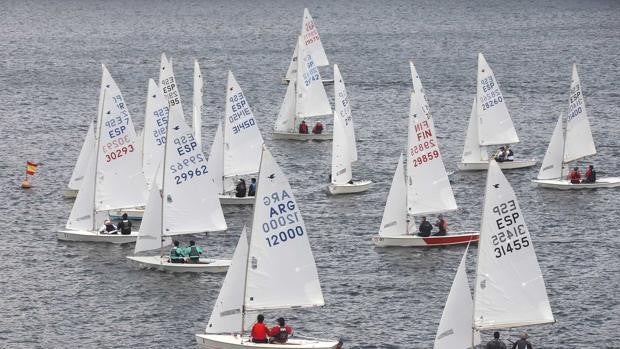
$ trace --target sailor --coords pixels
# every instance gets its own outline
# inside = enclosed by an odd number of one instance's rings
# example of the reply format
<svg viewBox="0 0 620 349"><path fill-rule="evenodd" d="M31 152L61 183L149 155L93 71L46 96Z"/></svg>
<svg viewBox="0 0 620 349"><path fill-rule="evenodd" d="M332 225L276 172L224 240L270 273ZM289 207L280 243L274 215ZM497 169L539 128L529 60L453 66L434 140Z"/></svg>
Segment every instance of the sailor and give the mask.
<svg viewBox="0 0 620 349"><path fill-rule="evenodd" d="M102 234L117 234L117 230L113 223L108 219L107 219L101 227L99 232Z"/></svg>
<svg viewBox="0 0 620 349"><path fill-rule="evenodd" d="M305 121L302 121L299 127L299 133L302 134L308 134L308 127Z"/></svg>
<svg viewBox="0 0 620 349"><path fill-rule="evenodd" d="M171 247L169 259L170 263L184 263L185 261L184 256L185 258L185 253L183 249L179 246L180 244L178 240L173 241L174 246L172 248Z"/></svg>
<svg viewBox="0 0 620 349"><path fill-rule="evenodd" d="M321 134L324 128L321 122L322 121L317 121L314 127L313 128L312 133L315 134Z"/></svg>
<svg viewBox="0 0 620 349"><path fill-rule="evenodd" d="M248 196L255 196L256 188L256 178L251 178L251 182L249 186L248 192Z"/></svg>
<svg viewBox="0 0 620 349"><path fill-rule="evenodd" d="M500 147L494 158L496 162L502 162L506 161L506 158L507 154L504 146L503 146L501 147Z"/></svg>
<svg viewBox="0 0 620 349"><path fill-rule="evenodd" d="M201 247L197 246L196 247L195 241L192 240L189 242L189 246L185 249L184 253L189 259L188 258L188 263L199 263L200 254L201 255L202 255L204 251Z"/></svg>
<svg viewBox="0 0 620 349"><path fill-rule="evenodd" d="M506 161L514 161L514 154L510 146L506 146Z"/></svg>
<svg viewBox="0 0 620 349"><path fill-rule="evenodd" d="M439 214L436 222L434 225L438 227L439 231L436 233L432 235L434 236L444 236L448 233L447 232L448 227L447 222L444 218L442 214Z"/></svg>
<svg viewBox="0 0 620 349"><path fill-rule="evenodd" d="M131 234L132 222L128 220L128 216L127 213L123 213L122 218L122 219L117 225L117 230L121 232L121 234L126 235L127 235Z"/></svg>
<svg viewBox="0 0 620 349"><path fill-rule="evenodd" d="M431 232L433 228L432 223L428 222L425 216L422 216L422 221L419 226L419 231L418 235L422 237L427 237L431 235Z"/></svg>
<svg viewBox="0 0 620 349"><path fill-rule="evenodd" d="M268 338L269 330L264 323L264 317L261 313L257 317L257 322L252 326L251 333L251 341L255 343L268 343Z"/></svg>
<svg viewBox="0 0 620 349"><path fill-rule="evenodd" d="M505 343L501 340L500 339L500 333L496 331L495 333L494 331L494 339L490 341L486 344L485 349L506 349L506 347Z"/></svg>
<svg viewBox="0 0 620 349"><path fill-rule="evenodd" d="M278 326L275 326L270 330L269 335L271 338L269 343L280 343L282 344L287 342L289 335L292 335L293 331L291 327L286 325L283 316L277 319Z"/></svg>
<svg viewBox="0 0 620 349"><path fill-rule="evenodd" d="M532 345L531 344L527 339L529 337L527 333L525 332L521 334L520 339L513 343L512 349L533 349Z"/></svg>
<svg viewBox="0 0 620 349"><path fill-rule="evenodd" d="M570 171L567 178L572 184L580 184L581 180L581 174L578 167L574 167L573 170Z"/></svg>
<svg viewBox="0 0 620 349"><path fill-rule="evenodd" d="M595 183L596 181L596 172L593 165L589 165L588 169L585 174L585 178L582 183Z"/></svg>
<svg viewBox="0 0 620 349"><path fill-rule="evenodd" d="M235 196L238 197L245 197L246 195L246 186L245 181L244 179L240 179L237 184L236 187L235 192L236 192Z"/></svg>

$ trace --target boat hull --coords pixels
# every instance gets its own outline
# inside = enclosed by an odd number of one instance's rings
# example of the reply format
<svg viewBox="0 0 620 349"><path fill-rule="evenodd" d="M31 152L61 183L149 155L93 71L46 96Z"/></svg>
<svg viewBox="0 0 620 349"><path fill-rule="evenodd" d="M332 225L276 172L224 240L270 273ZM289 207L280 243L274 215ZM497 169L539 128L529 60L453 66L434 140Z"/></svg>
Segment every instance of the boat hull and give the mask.
<svg viewBox="0 0 620 349"><path fill-rule="evenodd" d="M344 184L332 184L334 183L328 185L328 190L330 194L334 195L343 194L347 194L363 192L367 190L372 182L373 181L367 180L362 180L358 181L355 181L351 184L348 183Z"/></svg>
<svg viewBox="0 0 620 349"><path fill-rule="evenodd" d="M323 79L321 80L324 86L325 85L331 85L335 82L334 81L333 79ZM283 78L282 80L282 84L286 85L290 83L290 79L286 78Z"/></svg>
<svg viewBox="0 0 620 349"><path fill-rule="evenodd" d="M587 183L573 184L566 180L557 180L559 179L551 180L532 180L532 182L543 188L547 188L563 190L573 190L588 189L607 188L611 188L620 187L620 177L604 177L599 179L594 183Z"/></svg>
<svg viewBox="0 0 620 349"><path fill-rule="evenodd" d="M502 170L515 169L531 167L537 164L537 159L531 159L529 160L518 160L512 161L498 162L498 164ZM459 170L464 171L471 171L488 170L489 161L481 161L477 162L460 162L457 166Z"/></svg>
<svg viewBox="0 0 620 349"><path fill-rule="evenodd" d="M442 236L436 236L422 237L415 235L408 235L388 236L384 237L380 236L373 236L372 239L374 244L378 247L426 247L443 246L461 244L478 241L480 232L468 231L466 232L459 232Z"/></svg>
<svg viewBox="0 0 620 349"><path fill-rule="evenodd" d="M284 139L304 141L309 140L323 141L324 140L330 140L334 137L331 132L329 132L318 134L309 133L307 134L303 134L290 132L272 131L272 139Z"/></svg>
<svg viewBox="0 0 620 349"><path fill-rule="evenodd" d="M142 268L159 270L160 271L174 272L191 273L189 272L198 273L225 273L228 269L232 260L204 258L200 258L200 263L192 264L194 263L169 263L167 257L162 257L157 255L155 256L128 256L127 258Z"/></svg>
<svg viewBox="0 0 620 349"><path fill-rule="evenodd" d="M72 189L66 188L63 193L63 197L67 199L74 199L77 197L78 191L79 190L73 189Z"/></svg>
<svg viewBox="0 0 620 349"><path fill-rule="evenodd" d="M101 234L97 232L92 231L72 230L57 231L57 239L63 241L86 242L111 243L117 244L132 243L136 241L138 236L138 232L131 232L133 233L128 235L118 234Z"/></svg>
<svg viewBox="0 0 620 349"><path fill-rule="evenodd" d="M273 349L287 349L291 348L302 349L334 349L339 348L340 343L337 341L325 341L293 338L289 338L288 342L283 344L255 343L251 342L248 337L244 337L229 335L196 334L196 339L200 348L209 349L233 349L250 348Z"/></svg>
<svg viewBox="0 0 620 349"><path fill-rule="evenodd" d="M220 204L223 205L253 205L255 201L255 197L251 196L241 197L235 197L234 195L230 195L220 194L219 196Z"/></svg>

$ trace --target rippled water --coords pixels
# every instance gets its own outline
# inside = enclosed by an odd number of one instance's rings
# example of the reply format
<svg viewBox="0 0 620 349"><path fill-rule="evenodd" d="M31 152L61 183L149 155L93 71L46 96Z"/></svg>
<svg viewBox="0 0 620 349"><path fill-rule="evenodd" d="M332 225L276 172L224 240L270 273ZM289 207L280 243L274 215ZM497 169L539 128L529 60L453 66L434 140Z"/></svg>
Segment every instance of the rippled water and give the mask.
<svg viewBox="0 0 620 349"><path fill-rule="evenodd" d="M191 97L192 57L200 60L206 80L204 142L210 145L217 118L223 114L226 70L232 69L250 102L272 152L289 177L307 223L327 306L284 314L300 333L333 338L343 336L346 348L430 348L463 247L424 249L374 249L369 236L376 234L398 154L405 146L410 84L408 60L413 58L428 94L447 169L455 169L460 156L475 83L476 54L483 51L501 85L522 142L514 148L517 156L542 158L559 112L566 110L572 62L577 62L599 153L593 160L601 174L620 174L619 105L620 4L616 1L515 1L499 4L475 1L454 4L449 1L332 2L252 1L4 1L0 15L0 83L0 153L1 223L3 228L2 279L0 286L0 348L121 347L194 347L194 333L202 333L224 276L220 275L177 275L139 270L125 261L133 247L57 242L54 232L65 225L72 203L61 198L90 119L96 112L101 62L106 64L122 90L136 124L142 125L148 77L157 77L161 52L171 55L187 112ZM618 190L563 192L537 189L528 182L539 170L534 168L507 173L524 208L557 323L528 329L536 348L575 348L616 346L615 335L620 327ZM354 169L357 177L375 181L369 193L353 196L327 197L325 183L330 161L330 143L297 143L270 140L270 132L286 88L278 83L287 67L305 6L315 18L329 59L340 66L353 106L360 160ZM448 215L452 229L479 227L484 173L457 173L452 180L460 211ZM197 237L212 255L230 256L243 224L250 222L250 209L225 209L229 232ZM26 159L42 163L31 190L19 190Z"/></svg>

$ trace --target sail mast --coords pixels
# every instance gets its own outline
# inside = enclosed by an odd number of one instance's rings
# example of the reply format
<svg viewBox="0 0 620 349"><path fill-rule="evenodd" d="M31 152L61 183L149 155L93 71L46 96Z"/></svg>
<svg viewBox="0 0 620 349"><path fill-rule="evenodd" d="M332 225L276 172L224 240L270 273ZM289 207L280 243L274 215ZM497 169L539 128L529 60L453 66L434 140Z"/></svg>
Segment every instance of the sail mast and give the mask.
<svg viewBox="0 0 620 349"><path fill-rule="evenodd" d="M169 130L171 122L171 114L168 114L168 120L166 126L166 141L164 145L164 149L163 166L161 166L162 174L162 178L161 201L161 205L160 236L160 263L163 263L164 249L163 251L164 243L164 219L165 217L164 212L166 197L165 186L166 188L166 177L167 163L166 165L167 158L168 144L170 139L169 134ZM157 185L155 180L153 185Z"/></svg>
<svg viewBox="0 0 620 349"><path fill-rule="evenodd" d="M96 143L95 141L96 146L95 161L95 169L94 173L95 175L95 179L93 185L93 210L92 217L93 231L97 231L96 222L96 197L97 179L97 175L99 158L102 126L101 123L103 116L103 111L105 103L104 102L106 94L106 88L103 84L103 79L102 81L102 86L103 90L101 104L100 114L98 117L98 121L97 125L98 129Z"/></svg>

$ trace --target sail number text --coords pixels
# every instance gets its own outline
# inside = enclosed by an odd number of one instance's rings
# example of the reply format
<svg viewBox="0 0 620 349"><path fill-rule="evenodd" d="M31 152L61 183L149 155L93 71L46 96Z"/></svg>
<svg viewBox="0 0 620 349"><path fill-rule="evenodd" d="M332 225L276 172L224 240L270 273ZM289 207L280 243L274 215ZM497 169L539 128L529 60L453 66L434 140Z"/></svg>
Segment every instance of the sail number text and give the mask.
<svg viewBox="0 0 620 349"><path fill-rule="evenodd" d="M155 141L158 146L165 144L166 136L165 138L166 133L166 129L168 121L169 109L166 105L165 107L159 109L153 112L153 114L155 117L156 128L153 130L153 134Z"/></svg>
<svg viewBox="0 0 620 349"><path fill-rule="evenodd" d="M269 247L274 247L291 240L304 235L304 231L295 202L285 189L280 192L274 192L267 196L264 196L262 200L263 205L269 207L269 219L262 224L262 230L265 235L265 239Z"/></svg>
<svg viewBox="0 0 620 349"><path fill-rule="evenodd" d="M252 113L246 101L242 92L239 92L229 98L231 109L232 114L228 116L228 121L232 126L232 130L233 134L237 134L242 130L247 129L251 127L256 125L256 123ZM241 120L246 117L249 119Z"/></svg>
<svg viewBox="0 0 620 349"><path fill-rule="evenodd" d="M479 102L481 106L483 111L491 108L503 102L503 97L499 88L495 81L493 76L489 76L479 81L482 89L482 94L478 102Z"/></svg>
<svg viewBox="0 0 620 349"><path fill-rule="evenodd" d="M571 89L571 93L569 103L569 110L567 120L568 121L582 113L583 109L582 110L583 99L579 97L581 97L581 93L579 83Z"/></svg>
<svg viewBox="0 0 620 349"><path fill-rule="evenodd" d="M318 69L314 62L311 55L305 55L307 56L303 57L303 61L307 68L307 70L303 75L304 86L307 87L311 86L312 81L319 81L320 77Z"/></svg>
<svg viewBox="0 0 620 349"><path fill-rule="evenodd" d="M174 77L170 77L161 81L162 88L164 95L168 98L168 102L170 106L180 105L181 103L176 85L174 81Z"/></svg>
<svg viewBox="0 0 620 349"><path fill-rule="evenodd" d="M309 45L314 43L320 41L320 36L319 38L318 32L314 23L314 20L305 23L305 29L306 33L303 38L305 45Z"/></svg>
<svg viewBox="0 0 620 349"><path fill-rule="evenodd" d="M203 154L199 151L197 142L191 133L186 133L188 134L178 136L174 139L173 143L177 146L176 151L180 157L186 156L185 157L169 166L171 173L175 174L174 178L176 185L181 184L195 177L201 176L208 173L207 163Z"/></svg>
<svg viewBox="0 0 620 349"><path fill-rule="evenodd" d="M491 211L499 216L495 221L496 226L499 232L495 234L491 235L491 241L494 247L494 257L500 258L506 255L520 250L529 247L530 243L528 239L527 230L514 200L510 200L494 207Z"/></svg>
<svg viewBox="0 0 620 349"><path fill-rule="evenodd" d="M409 150L413 162L412 165L416 167L438 158L440 156L436 142L434 137L432 128L428 120L423 120L415 124L415 135L417 142Z"/></svg>

